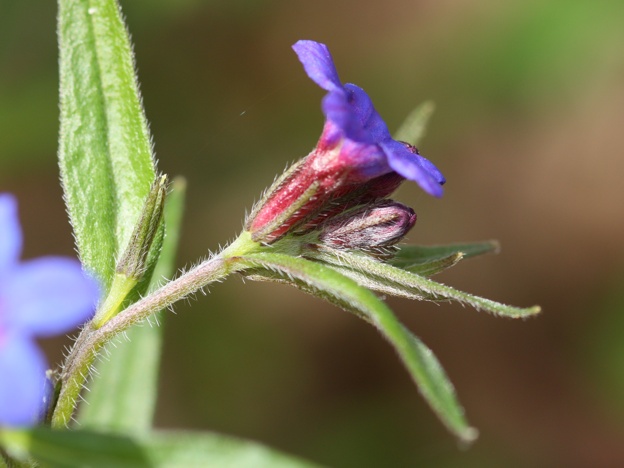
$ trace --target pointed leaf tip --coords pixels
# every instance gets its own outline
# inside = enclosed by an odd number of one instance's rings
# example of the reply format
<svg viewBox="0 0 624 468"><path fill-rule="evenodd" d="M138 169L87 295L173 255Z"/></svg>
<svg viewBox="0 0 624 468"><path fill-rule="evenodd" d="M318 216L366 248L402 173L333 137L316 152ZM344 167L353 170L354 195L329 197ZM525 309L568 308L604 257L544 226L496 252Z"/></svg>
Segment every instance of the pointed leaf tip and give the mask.
<svg viewBox="0 0 624 468"><path fill-rule="evenodd" d="M361 318L377 328L396 350L399 356L424 398L445 426L464 444L468 444L475 440L478 434L476 430L468 425L462 408L457 399L454 388L441 365L431 350L405 327L398 320L384 302L357 282L333 269L333 267L302 258L276 253L255 253L241 257L237 261L254 269L254 274L270 280L286 281L309 293L333 303Z"/></svg>

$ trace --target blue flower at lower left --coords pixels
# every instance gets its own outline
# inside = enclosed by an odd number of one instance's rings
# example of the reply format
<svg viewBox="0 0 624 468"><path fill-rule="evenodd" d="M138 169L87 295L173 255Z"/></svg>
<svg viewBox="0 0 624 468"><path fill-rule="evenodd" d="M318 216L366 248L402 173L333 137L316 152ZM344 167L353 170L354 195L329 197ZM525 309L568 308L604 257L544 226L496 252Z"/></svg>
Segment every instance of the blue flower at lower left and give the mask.
<svg viewBox="0 0 624 468"><path fill-rule="evenodd" d="M42 412L46 395L46 359L36 342L36 337L47 337L67 332L84 323L92 317L99 297L100 289L96 281L83 271L79 262L72 258L50 256L21 261L22 235L17 212L17 201L11 194L0 194L0 426L18 427L36 425Z"/></svg>

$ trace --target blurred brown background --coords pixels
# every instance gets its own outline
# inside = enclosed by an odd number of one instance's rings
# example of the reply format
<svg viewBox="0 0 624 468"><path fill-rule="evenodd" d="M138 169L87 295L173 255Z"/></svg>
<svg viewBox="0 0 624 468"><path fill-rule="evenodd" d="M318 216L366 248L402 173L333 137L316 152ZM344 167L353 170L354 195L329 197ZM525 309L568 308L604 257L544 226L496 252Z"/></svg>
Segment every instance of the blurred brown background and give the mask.
<svg viewBox="0 0 624 468"><path fill-rule="evenodd" d="M333 1L134 0L121 3L134 41L143 96L161 171L188 179L188 202L178 266L188 265L231 239L240 229L245 211L286 164L308 153L321 132L320 89L308 80L289 45L302 37L328 43L342 79L366 88L390 128L396 128L416 104L431 98L438 106L421 151L441 168L448 180L444 199L433 200L412 184L401 188L396 198L414 207L420 217L408 240L414 244L498 239L504 247L500 255L471 260L438 277L441 281L496 300L523 306L542 304L545 313L528 321L505 320L450 304L437 305L388 299L403 321L437 353L455 385L471 423L480 428L481 438L469 451L460 450L423 401L391 349L373 329L342 311L287 287L230 279L168 317L157 423L158 427L208 429L254 439L331 466L542 467L624 466L624 251L621 246L624 235L624 2L579 0ZM54 2L3 0L0 4L0 190L17 193L26 237L25 256L73 252L73 242L64 211L55 157L58 125L58 84ZM47 342L51 358L60 359L61 342Z"/></svg>

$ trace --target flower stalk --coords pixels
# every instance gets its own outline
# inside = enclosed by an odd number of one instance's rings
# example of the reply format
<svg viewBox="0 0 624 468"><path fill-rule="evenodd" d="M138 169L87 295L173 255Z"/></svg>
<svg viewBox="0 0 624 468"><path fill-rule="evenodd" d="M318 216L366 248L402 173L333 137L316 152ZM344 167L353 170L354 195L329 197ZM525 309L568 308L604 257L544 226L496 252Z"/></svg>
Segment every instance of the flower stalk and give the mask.
<svg viewBox="0 0 624 468"><path fill-rule="evenodd" d="M68 426L73 414L76 402L90 372L92 364L104 345L131 326L146 319L155 313L194 293L210 284L221 280L241 267L236 261L239 255L253 252L258 244L250 240L249 235L246 232L220 254L209 259L130 306L122 312L113 317L100 327L96 327L93 322L87 324L80 334L65 362L60 379L61 387L56 406L52 414L51 425L55 428L62 428Z"/></svg>

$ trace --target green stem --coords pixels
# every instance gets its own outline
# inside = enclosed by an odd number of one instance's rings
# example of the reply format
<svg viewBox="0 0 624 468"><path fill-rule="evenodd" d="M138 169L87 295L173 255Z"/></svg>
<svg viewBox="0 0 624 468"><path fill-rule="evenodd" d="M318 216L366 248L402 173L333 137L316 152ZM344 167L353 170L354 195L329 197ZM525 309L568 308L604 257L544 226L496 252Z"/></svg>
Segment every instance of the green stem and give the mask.
<svg viewBox="0 0 624 468"><path fill-rule="evenodd" d="M225 250L221 255L211 258L178 278L168 283L148 296L131 305L124 311L114 317L99 328L95 328L91 323L84 328L73 347L65 363L61 376L61 389L56 407L53 414L51 424L53 428L62 428L68 426L72 416L78 396L90 372L91 366L103 346L118 334L126 330L132 325L145 319L152 314L170 306L179 300L192 294L211 283L222 279L237 269L232 256L225 256Z"/></svg>
<svg viewBox="0 0 624 468"><path fill-rule="evenodd" d="M93 319L91 323L94 328L99 328L110 320L115 315L119 312L124 300L136 285L138 280L134 278L126 276L122 274L116 273L113 278L113 281L109 292L104 302L99 308L96 315Z"/></svg>

